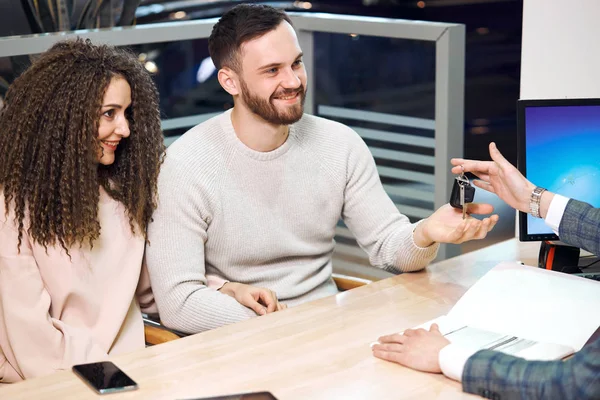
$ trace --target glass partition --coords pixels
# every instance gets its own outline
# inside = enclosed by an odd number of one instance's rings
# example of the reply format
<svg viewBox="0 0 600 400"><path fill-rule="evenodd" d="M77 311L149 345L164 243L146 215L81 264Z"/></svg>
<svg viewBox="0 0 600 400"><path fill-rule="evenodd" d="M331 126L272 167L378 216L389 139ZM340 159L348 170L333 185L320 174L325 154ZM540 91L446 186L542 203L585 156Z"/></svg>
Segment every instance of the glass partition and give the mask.
<svg viewBox="0 0 600 400"><path fill-rule="evenodd" d="M342 122L355 129L367 143L375 159L384 187L401 212L414 221L426 217L435 209L448 201L452 180L449 168L449 159L463 154L464 53L465 31L462 25L380 18L322 14L290 14L298 33L309 77L306 112ZM214 67L208 56L207 39L216 19L151 24L131 27L0 38L0 77L0 92L27 62L27 57L44 51L57 41L77 36L90 39L94 42L130 47L153 75L160 93L160 105L166 144L170 144L188 129L232 106L231 98L218 84ZM347 228L340 223L337 230L337 243L334 267L343 271L368 264L365 253L359 249ZM446 245L441 248L438 260L459 254L460 247Z"/></svg>

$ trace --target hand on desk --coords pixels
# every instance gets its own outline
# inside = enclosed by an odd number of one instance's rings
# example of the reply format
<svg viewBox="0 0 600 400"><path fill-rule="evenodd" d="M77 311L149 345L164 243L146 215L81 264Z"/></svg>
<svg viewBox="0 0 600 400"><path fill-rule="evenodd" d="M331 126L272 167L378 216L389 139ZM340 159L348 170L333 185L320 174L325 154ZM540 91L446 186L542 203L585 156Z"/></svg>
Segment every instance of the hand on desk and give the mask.
<svg viewBox="0 0 600 400"><path fill-rule="evenodd" d="M498 220L498 216L495 215L479 220L470 216L463 220L461 211L452 207L448 203L438 209L433 214L418 225L414 232L414 236L415 244L421 247L427 247L435 242L459 244L469 240L485 238L488 232L493 229ZM489 214L493 212L493 206L488 204L480 204L470 203L468 206L468 214Z"/></svg>
<svg viewBox="0 0 600 400"><path fill-rule="evenodd" d="M372 346L373 355L378 358L388 361L394 362L404 366L424 372L441 373L439 362L439 351L450 343L441 333L437 324L432 324L429 331L422 329L415 330L411 329L406 330L403 334L396 334L383 336L378 339L378 343Z"/></svg>
<svg viewBox="0 0 600 400"><path fill-rule="evenodd" d="M256 287L240 283L232 282L226 282L219 291L232 297L241 304L255 311L258 315L262 315L286 309L287 305L279 302L275 293L269 289Z"/></svg>

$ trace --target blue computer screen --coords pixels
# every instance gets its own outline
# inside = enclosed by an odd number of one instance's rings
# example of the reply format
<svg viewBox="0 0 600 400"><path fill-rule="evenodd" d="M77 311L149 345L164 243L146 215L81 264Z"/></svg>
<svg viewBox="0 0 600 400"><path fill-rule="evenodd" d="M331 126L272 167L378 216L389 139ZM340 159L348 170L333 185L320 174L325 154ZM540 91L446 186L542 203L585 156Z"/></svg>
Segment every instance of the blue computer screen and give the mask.
<svg viewBox="0 0 600 400"><path fill-rule="evenodd" d="M524 111L525 155L525 170L528 180L553 192L589 203L596 207L600 207L600 100L598 105L538 106L525 106ZM551 234L552 232L542 219L533 218L527 215L527 235Z"/></svg>

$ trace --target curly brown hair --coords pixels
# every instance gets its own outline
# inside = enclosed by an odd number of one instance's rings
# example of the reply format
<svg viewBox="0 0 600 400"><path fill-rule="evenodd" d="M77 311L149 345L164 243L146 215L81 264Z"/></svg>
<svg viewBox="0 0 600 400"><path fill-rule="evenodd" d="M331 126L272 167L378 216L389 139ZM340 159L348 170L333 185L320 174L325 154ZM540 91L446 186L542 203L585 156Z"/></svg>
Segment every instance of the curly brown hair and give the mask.
<svg viewBox="0 0 600 400"><path fill-rule="evenodd" d="M9 88L4 109L0 113L0 187L4 195L7 214L11 203L19 229L19 249L25 228L33 240L46 248L58 244L67 251L72 246L87 243L91 246L99 236L101 227L98 218L99 188L103 187L110 196L123 204L127 212L132 233L146 235L146 229L157 203L157 180L165 149L161 130L157 91L149 74L133 54L126 50L104 45L97 46L86 40L60 41L39 57ZM123 139L115 153L115 163L106 166L98 163L99 142L98 131L102 101L107 88L113 77L124 77L130 86L132 103L128 113L130 136ZM26 215L30 220L28 228L23 226Z"/></svg>

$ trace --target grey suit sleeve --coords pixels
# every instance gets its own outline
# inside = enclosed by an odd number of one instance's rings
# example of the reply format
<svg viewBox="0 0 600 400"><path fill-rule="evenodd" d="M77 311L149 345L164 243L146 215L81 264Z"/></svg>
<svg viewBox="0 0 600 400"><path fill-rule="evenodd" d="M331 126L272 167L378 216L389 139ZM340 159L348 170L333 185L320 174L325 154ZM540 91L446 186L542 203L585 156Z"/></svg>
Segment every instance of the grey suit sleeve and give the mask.
<svg viewBox="0 0 600 400"><path fill-rule="evenodd" d="M575 400L600 399L600 339L596 339L566 361L529 361L499 352L486 350L477 352L468 359L463 372L462 381L464 391L475 394L491 399L524 399Z"/></svg>
<svg viewBox="0 0 600 400"><path fill-rule="evenodd" d="M596 255L600 255L600 208L595 208L586 203L571 199L568 203L559 226L559 236L562 241L570 245L582 248Z"/></svg>

